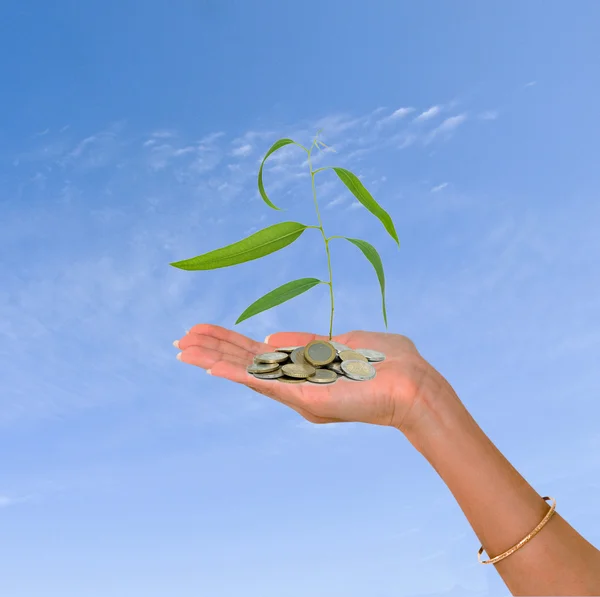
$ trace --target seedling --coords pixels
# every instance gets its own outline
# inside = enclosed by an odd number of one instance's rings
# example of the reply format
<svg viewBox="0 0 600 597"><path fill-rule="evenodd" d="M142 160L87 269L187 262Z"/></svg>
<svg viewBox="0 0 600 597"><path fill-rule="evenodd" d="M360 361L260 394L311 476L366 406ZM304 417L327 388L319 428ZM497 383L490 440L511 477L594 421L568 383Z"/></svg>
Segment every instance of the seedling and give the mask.
<svg viewBox="0 0 600 597"><path fill-rule="evenodd" d="M385 300L385 278L381 259L375 248L369 243L363 240L341 236L326 236L324 231L317 200L315 178L317 174L331 168L359 202L381 221L385 229L399 246L399 240L391 217L373 198L357 176L348 170L337 167L325 167L312 170L312 153L314 148L328 147L318 139L318 133L309 149L291 139L285 138L279 140L268 150L261 163L258 174L258 190L265 203L274 210L283 211L271 202L266 193L263 182L263 169L267 158L280 149L292 143L307 153L314 201L319 225L306 225L291 221L278 223L257 232L242 240L193 258L169 264L185 271L209 270L232 266L260 258L275 252L291 244L301 236L305 230L313 228L320 230L324 240L329 273L329 281L324 281L314 278L303 278L288 282L264 295L249 306L237 319L236 325L253 316L283 303L320 284L325 284L329 286L331 302L331 313L328 339L332 339L333 320L335 308L329 243L333 239L344 239L358 247L374 268L378 278L381 291L383 316L387 330L387 318Z"/></svg>

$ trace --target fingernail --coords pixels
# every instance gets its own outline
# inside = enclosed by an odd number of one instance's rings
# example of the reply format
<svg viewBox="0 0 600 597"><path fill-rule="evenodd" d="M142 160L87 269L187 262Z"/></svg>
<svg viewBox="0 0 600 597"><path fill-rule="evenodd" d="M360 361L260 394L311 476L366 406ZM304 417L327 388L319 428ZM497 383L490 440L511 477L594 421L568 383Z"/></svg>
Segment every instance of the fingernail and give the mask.
<svg viewBox="0 0 600 597"><path fill-rule="evenodd" d="M212 375L211 370L209 369L207 369L206 372L208 375Z"/></svg>
<svg viewBox="0 0 600 597"><path fill-rule="evenodd" d="M271 335L269 335L265 338L264 343L267 344Z"/></svg>
<svg viewBox="0 0 600 597"><path fill-rule="evenodd" d="M189 335L190 330L188 329L185 330L187 336L188 333Z"/></svg>
<svg viewBox="0 0 600 597"><path fill-rule="evenodd" d="M173 342L173 346L176 346L174 347L179 348L179 342L180 341L176 340Z"/></svg>
<svg viewBox="0 0 600 597"><path fill-rule="evenodd" d="M181 361L182 360L181 358L182 352L181 352L177 354L176 357L177 359Z"/></svg>

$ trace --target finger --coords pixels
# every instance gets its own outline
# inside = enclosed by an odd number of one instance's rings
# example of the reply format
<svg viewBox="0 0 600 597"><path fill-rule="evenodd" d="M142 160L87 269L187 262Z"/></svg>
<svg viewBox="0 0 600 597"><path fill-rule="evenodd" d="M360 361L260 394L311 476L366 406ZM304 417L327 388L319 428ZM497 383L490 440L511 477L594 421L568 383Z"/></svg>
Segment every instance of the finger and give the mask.
<svg viewBox="0 0 600 597"><path fill-rule="evenodd" d="M240 359L244 359L250 362L255 355L244 348L227 341L216 338L212 336L190 332L178 342L178 346L182 351L192 346L197 346L201 348L210 349L225 355L230 355Z"/></svg>
<svg viewBox="0 0 600 597"><path fill-rule="evenodd" d="M265 347L264 343L255 341L250 338L232 330L219 326L211 324L197 324L190 329L190 333L201 334L225 341L245 349L252 354L259 354Z"/></svg>
<svg viewBox="0 0 600 597"><path fill-rule="evenodd" d="M299 346L304 346L314 340L328 340L330 336L324 336L310 333L300 332L280 332L269 335L265 340L265 344L274 347Z"/></svg>
<svg viewBox="0 0 600 597"><path fill-rule="evenodd" d="M227 362L239 367L244 371L249 364L248 360L232 355L225 354L217 350L200 346L192 345L183 350L177 357L183 362L200 367L204 369L214 369L220 362Z"/></svg>
<svg viewBox="0 0 600 597"><path fill-rule="evenodd" d="M180 353L180 361L209 370L212 376L225 378L231 381L245 385L254 390L288 406L300 406L302 402L301 395L297 388L271 380L263 380L255 377L247 372L248 362L244 359L229 355L225 355L214 350L192 345Z"/></svg>

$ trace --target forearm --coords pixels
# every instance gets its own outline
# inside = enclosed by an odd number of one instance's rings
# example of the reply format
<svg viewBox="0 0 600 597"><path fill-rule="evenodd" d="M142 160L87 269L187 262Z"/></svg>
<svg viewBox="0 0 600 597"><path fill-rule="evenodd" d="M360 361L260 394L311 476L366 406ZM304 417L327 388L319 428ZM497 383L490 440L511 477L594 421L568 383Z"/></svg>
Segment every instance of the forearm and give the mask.
<svg viewBox="0 0 600 597"><path fill-rule="evenodd" d="M445 380L436 372L432 372L422 386L420 412L424 413L411 431L403 430L409 440L423 455L438 473L456 499L489 558L501 554L524 538L541 522L550 507L498 450L473 419ZM509 556L493 564L513 595L600 595L600 552L573 529L559 514L555 513L540 531L526 544ZM560 496L552 496L557 498L559 508Z"/></svg>

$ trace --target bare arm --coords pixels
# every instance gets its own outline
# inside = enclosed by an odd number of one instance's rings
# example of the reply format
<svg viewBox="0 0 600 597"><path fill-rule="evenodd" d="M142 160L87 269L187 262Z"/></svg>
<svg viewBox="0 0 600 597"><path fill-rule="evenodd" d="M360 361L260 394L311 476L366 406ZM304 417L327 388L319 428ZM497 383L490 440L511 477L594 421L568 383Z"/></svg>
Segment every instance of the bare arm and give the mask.
<svg viewBox="0 0 600 597"><path fill-rule="evenodd" d="M411 430L402 430L413 445L436 470L454 496L488 555L488 559L505 552L531 532L543 519L550 507L499 451L474 420L443 377L433 370L428 373L422 387L421 400L424 406L421 416ZM600 595L600 553L556 512L542 529L528 542L509 556L493 564L513 595ZM557 499L559 509L560 495Z"/></svg>
<svg viewBox="0 0 600 597"><path fill-rule="evenodd" d="M281 332L266 338L269 344L256 342L235 332L214 325L198 324L176 344L183 350L178 357L185 362L210 370L212 374L240 383L289 406L310 422L318 424L353 421L389 426L399 429L435 469L456 499L490 559L501 554L525 538L544 518L550 507L504 457L472 418L447 381L421 356L408 338L395 334L356 331L336 336L335 340L353 348L373 348L386 354L386 360L378 364L376 377L367 383L341 382L317 388L314 384L282 384L254 378L245 371L254 356L277 347L306 345L310 341L325 337L301 332ZM600 595L600 552L571 527L559 514L555 513L531 540L512 554L493 565L513 595ZM557 495L557 506L560 511L560 495Z"/></svg>

